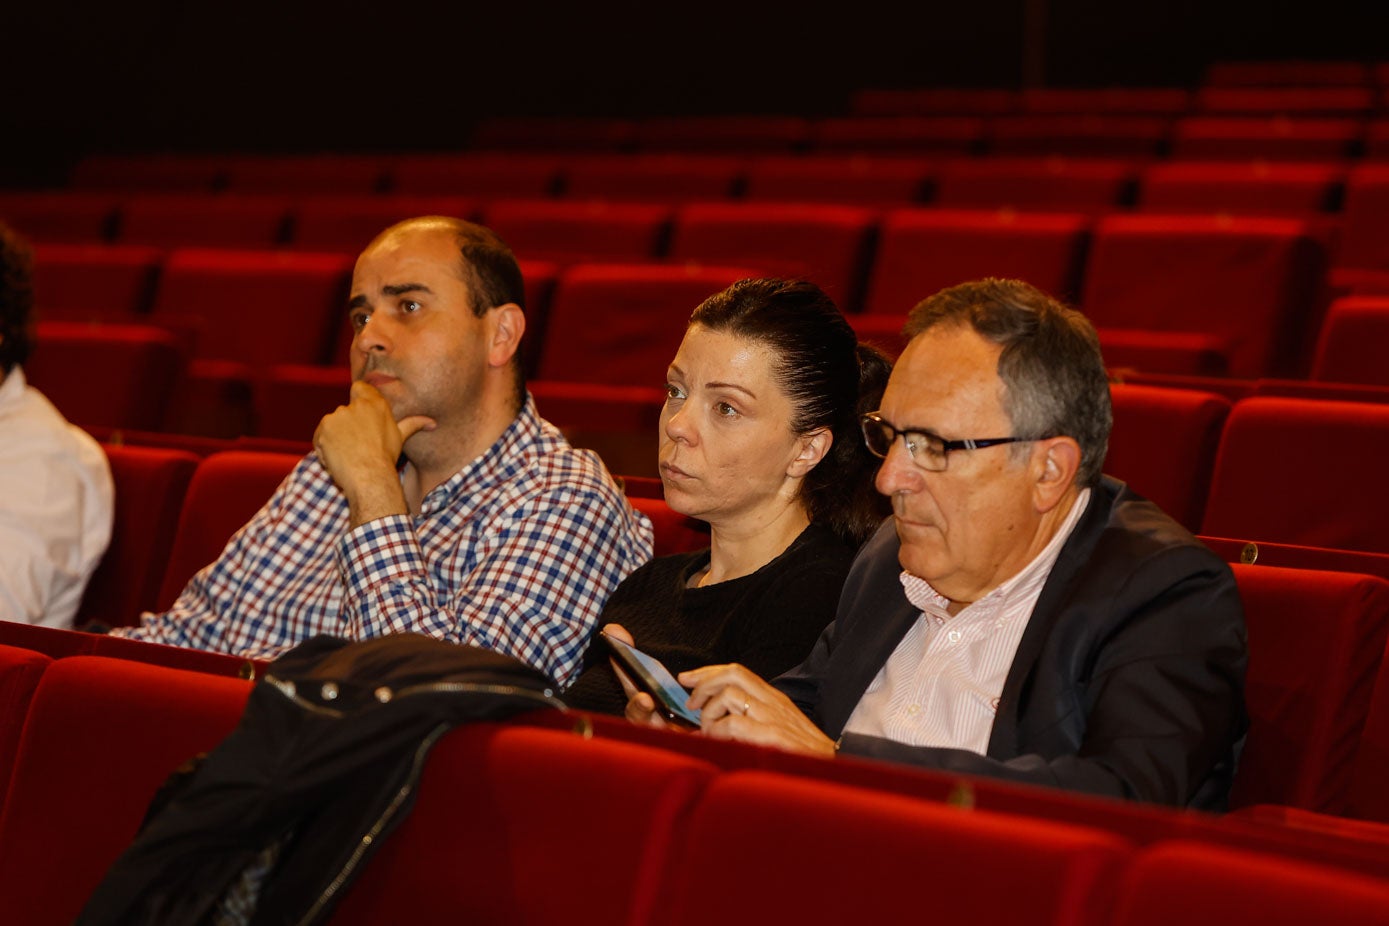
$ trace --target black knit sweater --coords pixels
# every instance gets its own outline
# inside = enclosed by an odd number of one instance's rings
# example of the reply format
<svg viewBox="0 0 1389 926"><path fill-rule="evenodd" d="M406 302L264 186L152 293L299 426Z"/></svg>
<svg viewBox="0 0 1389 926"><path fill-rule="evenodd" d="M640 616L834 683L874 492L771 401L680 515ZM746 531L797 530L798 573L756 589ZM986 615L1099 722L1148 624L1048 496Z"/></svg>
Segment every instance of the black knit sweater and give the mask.
<svg viewBox="0 0 1389 926"><path fill-rule="evenodd" d="M823 526L812 524L780 555L750 575L699 588L686 587L690 577L709 565L710 550L657 558L634 571L612 592L598 624L618 623L631 632L637 647L663 662L674 674L709 664L736 662L769 679L802 662L823 629L833 619L839 594L855 552ZM585 656L582 673L560 697L569 706L600 712L622 714L625 706L623 691L609 663L607 646L596 636Z"/></svg>

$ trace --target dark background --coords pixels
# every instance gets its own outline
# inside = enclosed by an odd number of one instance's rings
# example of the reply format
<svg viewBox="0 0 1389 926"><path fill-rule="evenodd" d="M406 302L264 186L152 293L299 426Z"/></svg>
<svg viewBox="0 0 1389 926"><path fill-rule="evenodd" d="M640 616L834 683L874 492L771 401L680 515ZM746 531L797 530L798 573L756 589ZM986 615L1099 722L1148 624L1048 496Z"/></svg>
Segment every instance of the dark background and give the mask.
<svg viewBox="0 0 1389 926"><path fill-rule="evenodd" d="M2 141L10 165L66 159L90 151L234 149L271 151L443 149L462 145L477 118L498 114L623 115L765 112L823 115L844 112L853 89L868 87L969 86L1078 85L1196 85L1212 60L1279 58L1389 60L1389 3L1336 0L1315 3L1086 0L991 0L903 5L872 0L820 6L758 3L421 3L414 0L206 3L181 0L59 4L14 0L0 16L5 51L0 56L7 93Z"/></svg>

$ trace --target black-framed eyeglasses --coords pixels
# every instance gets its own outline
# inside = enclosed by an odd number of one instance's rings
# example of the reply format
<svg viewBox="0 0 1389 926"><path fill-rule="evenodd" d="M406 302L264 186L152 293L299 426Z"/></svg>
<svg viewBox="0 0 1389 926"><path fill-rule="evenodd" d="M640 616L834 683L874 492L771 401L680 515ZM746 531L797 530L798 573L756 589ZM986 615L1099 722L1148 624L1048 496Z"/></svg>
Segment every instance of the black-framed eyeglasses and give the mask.
<svg viewBox="0 0 1389 926"><path fill-rule="evenodd" d="M940 472L947 468L949 452L962 450L971 451L1011 443L1032 441L1037 438L1019 437L976 439L946 440L931 432L920 430L900 430L876 413L863 414L860 421L865 443L870 452L879 457L886 458L893 444L899 436L903 438L907 451L914 463L927 471Z"/></svg>

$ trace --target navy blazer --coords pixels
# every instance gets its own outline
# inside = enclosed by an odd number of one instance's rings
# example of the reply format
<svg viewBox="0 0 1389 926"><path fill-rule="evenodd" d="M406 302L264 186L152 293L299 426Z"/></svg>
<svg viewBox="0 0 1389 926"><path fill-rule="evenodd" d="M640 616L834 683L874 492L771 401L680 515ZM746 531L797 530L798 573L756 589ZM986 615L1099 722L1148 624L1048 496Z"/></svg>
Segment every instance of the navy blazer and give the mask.
<svg viewBox="0 0 1389 926"><path fill-rule="evenodd" d="M1225 807L1238 753L1247 725L1243 697L1247 650L1242 606L1230 568L1160 509L1107 476L1094 488L1087 508L1061 550L1026 627L1004 685L986 756L960 749L912 746L881 738L851 734L841 737L842 752L1117 797L1216 810ZM845 584L836 616L804 663L775 682L829 737L837 739L867 688L919 615L900 585L899 541L890 518L860 552Z"/></svg>

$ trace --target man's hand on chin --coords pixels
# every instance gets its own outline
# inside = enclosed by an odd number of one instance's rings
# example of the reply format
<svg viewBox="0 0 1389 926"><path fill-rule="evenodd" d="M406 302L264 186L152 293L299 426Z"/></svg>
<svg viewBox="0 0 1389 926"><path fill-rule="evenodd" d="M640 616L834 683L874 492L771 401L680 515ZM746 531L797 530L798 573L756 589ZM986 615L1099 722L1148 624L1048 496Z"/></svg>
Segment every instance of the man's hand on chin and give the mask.
<svg viewBox="0 0 1389 926"><path fill-rule="evenodd" d="M409 513L395 467L404 443L418 431L435 429L435 420L424 416L408 416L396 422L387 401L377 388L363 381L352 383L349 402L324 417L315 432L313 442L322 463L349 502L352 526L356 526L387 515Z"/></svg>

